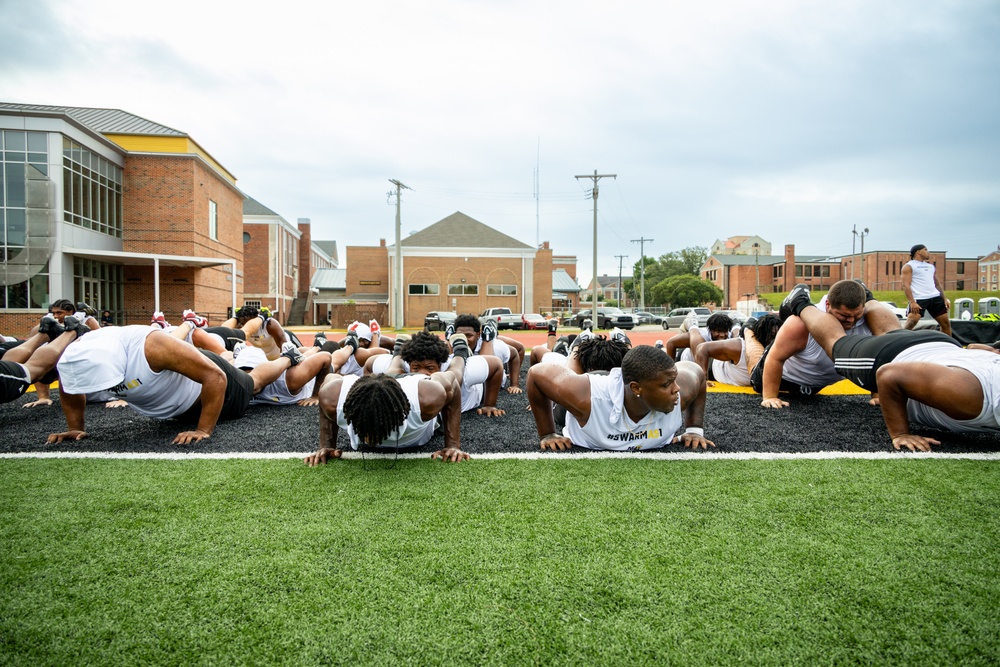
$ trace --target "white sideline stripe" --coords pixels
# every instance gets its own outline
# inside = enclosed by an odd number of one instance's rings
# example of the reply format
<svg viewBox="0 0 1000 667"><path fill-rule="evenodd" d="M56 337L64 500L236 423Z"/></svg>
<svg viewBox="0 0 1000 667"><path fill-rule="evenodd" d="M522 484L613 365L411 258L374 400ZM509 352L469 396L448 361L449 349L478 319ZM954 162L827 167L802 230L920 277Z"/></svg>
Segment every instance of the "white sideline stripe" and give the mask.
<svg viewBox="0 0 1000 667"><path fill-rule="evenodd" d="M846 459L878 460L907 459L943 459L1000 461L1000 453L891 452L835 452L779 453L745 452L726 453L706 452L702 453L688 452L606 452L568 453L555 452L470 454L472 459L495 460L508 459L569 461L574 460L627 459L647 461L742 460L823 460ZM248 452L214 453L139 453L117 452L29 452L0 454L1 459L45 458L87 459L158 460L291 459L301 459L313 451L268 453ZM429 452L399 454L398 459L427 459L431 456ZM365 459L393 459L398 457L390 453L365 453ZM362 460L361 454L356 452L344 452L343 458L349 460Z"/></svg>

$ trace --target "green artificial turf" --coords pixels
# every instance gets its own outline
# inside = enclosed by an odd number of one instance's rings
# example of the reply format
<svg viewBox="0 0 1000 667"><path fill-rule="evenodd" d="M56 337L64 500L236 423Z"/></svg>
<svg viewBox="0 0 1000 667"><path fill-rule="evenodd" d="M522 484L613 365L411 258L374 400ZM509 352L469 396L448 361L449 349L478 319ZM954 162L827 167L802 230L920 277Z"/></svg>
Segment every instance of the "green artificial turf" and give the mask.
<svg viewBox="0 0 1000 667"><path fill-rule="evenodd" d="M629 460L476 461L455 465L418 461L341 461L313 470L296 461L184 461L0 460L0 663L30 665L327 665L493 665L750 664L990 665L1000 663L1000 500L997 463L908 459L893 461L655 461L639 457Z"/></svg>

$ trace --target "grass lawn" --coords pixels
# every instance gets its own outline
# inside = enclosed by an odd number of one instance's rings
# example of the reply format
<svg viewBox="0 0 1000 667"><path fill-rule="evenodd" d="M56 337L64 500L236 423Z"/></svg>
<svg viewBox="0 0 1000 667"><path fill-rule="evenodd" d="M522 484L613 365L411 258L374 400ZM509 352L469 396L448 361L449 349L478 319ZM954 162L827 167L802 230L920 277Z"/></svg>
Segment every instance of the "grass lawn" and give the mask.
<svg viewBox="0 0 1000 667"><path fill-rule="evenodd" d="M40 665L249 664L580 665L751 664L994 665L1000 662L1000 505L998 463L954 460L712 461L660 462L636 459L592 461L477 461L453 466L423 461L342 461L314 470L294 460L128 461L5 459L0 468L0 664Z"/></svg>
<svg viewBox="0 0 1000 667"><path fill-rule="evenodd" d="M953 305L957 299L968 298L973 300L974 312L978 312L978 303L980 299L991 297L1000 297L1000 292L994 291L946 291L945 296ZM902 290L888 291L874 289L873 293L876 299L883 301L891 301L901 308L907 308L907 300L905 294ZM788 292L762 294L759 296L777 310ZM817 303L829 290L821 290L811 291L812 302Z"/></svg>

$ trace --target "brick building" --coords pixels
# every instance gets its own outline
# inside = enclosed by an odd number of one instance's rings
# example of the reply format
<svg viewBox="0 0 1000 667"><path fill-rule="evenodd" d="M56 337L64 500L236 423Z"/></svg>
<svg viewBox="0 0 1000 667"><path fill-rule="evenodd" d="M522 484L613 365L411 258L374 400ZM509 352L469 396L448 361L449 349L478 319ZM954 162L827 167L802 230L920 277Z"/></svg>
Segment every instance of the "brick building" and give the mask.
<svg viewBox="0 0 1000 667"><path fill-rule="evenodd" d="M978 289L982 291L995 291L1000 290L1000 246L997 250L983 257L978 260Z"/></svg>
<svg viewBox="0 0 1000 667"><path fill-rule="evenodd" d="M311 281L317 269L336 268L336 259L328 254L319 243L312 240L310 219L300 217L294 226L281 216L252 197L246 197L243 208L243 251L247 268L244 295L244 303L259 307L265 306L271 309L275 318L283 325L315 324L326 320L326 312L314 309Z"/></svg>
<svg viewBox="0 0 1000 667"><path fill-rule="evenodd" d="M602 300L607 301L611 300L616 301L619 299L619 293L625 299L625 294L623 283L625 279L630 279L632 276L623 276L620 281L618 276L601 275L597 277L597 291L599 303ZM592 279L581 295L581 300L589 305L593 298L594 286L594 279Z"/></svg>
<svg viewBox="0 0 1000 667"><path fill-rule="evenodd" d="M403 291L401 296L405 326L420 327L426 312L437 310L479 314L488 307L506 306L515 312L539 312L552 310L555 295L553 254L547 242L536 248L504 234L460 212L457 212L401 240ZM396 292L393 288L395 248L383 239L379 246L349 246L346 250L346 277L343 303L333 305L333 325L339 326L353 318L352 314L364 303L373 311L376 306L384 306L384 322L388 322ZM575 273L575 258L560 256L560 270L567 276L569 267ZM567 285L561 285L561 299L573 292Z"/></svg>
<svg viewBox="0 0 1000 667"><path fill-rule="evenodd" d="M118 324L148 323L153 310L165 310L168 319L178 320L182 309L195 305L217 322L241 297L243 194L236 188L236 178L187 134L120 110L0 103L0 132L2 136L3 198L0 202L3 266L0 272L0 331L23 336L53 301L62 298L89 303L100 310L109 309Z"/></svg>
<svg viewBox="0 0 1000 667"><path fill-rule="evenodd" d="M803 255L796 256L794 245L786 245L784 256L730 254L710 255L701 269L701 277L716 284L723 291L723 303L718 305L723 308L736 308L738 303L747 301L756 302L756 294L789 291L795 284L805 283L815 290L825 290L842 278L841 267L838 260L821 256Z"/></svg>
<svg viewBox="0 0 1000 667"><path fill-rule="evenodd" d="M842 276L846 278L861 278L871 290L890 291L902 290L901 270L910 259L909 249L884 251L878 250L840 258ZM930 261L937 269L936 276L946 291L960 291L981 289L976 285L979 272L979 258L948 258L946 252L934 251L930 249Z"/></svg>

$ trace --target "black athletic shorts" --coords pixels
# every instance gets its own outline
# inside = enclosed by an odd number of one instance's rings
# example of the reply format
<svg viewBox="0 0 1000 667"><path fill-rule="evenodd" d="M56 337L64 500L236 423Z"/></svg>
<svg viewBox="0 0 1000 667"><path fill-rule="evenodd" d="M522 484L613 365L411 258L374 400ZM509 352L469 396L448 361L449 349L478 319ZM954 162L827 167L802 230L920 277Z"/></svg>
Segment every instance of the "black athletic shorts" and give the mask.
<svg viewBox="0 0 1000 667"><path fill-rule="evenodd" d="M815 395L826 386L811 386L798 384L782 378L779 387L779 393L789 394L803 397ZM764 364L772 345L768 345L765 349L758 363L751 371L751 386L756 393L763 394L763 384Z"/></svg>
<svg viewBox="0 0 1000 667"><path fill-rule="evenodd" d="M939 295L928 299L918 299L917 303L920 309L920 313L921 317L926 310L934 319L949 312L947 305L943 296ZM911 308L907 307L907 315L909 315Z"/></svg>
<svg viewBox="0 0 1000 667"><path fill-rule="evenodd" d="M254 386L253 378L247 373L237 368L214 353L206 350L199 351L209 359L226 374L227 382L223 406L219 417L220 421L225 420L237 419L243 416L253 396ZM200 399L178 418L183 421L195 423L199 420L201 412L201 404Z"/></svg>
<svg viewBox="0 0 1000 667"><path fill-rule="evenodd" d="M238 342L246 342L246 333L241 329L218 326L216 327L207 327L205 331L219 336L223 339L227 351L232 352Z"/></svg>
<svg viewBox="0 0 1000 667"><path fill-rule="evenodd" d="M0 403L6 403L15 400L23 395L29 387L31 383L29 374L25 367L18 363L7 361L0 361Z"/></svg>
<svg viewBox="0 0 1000 667"><path fill-rule="evenodd" d="M946 342L961 348L960 343L952 337L935 330L911 330L901 329L892 331L880 336L845 336L836 341L833 347L834 363L837 372L861 387L872 392L877 392L876 373L881 366L891 362L904 350L919 344L935 342Z"/></svg>

